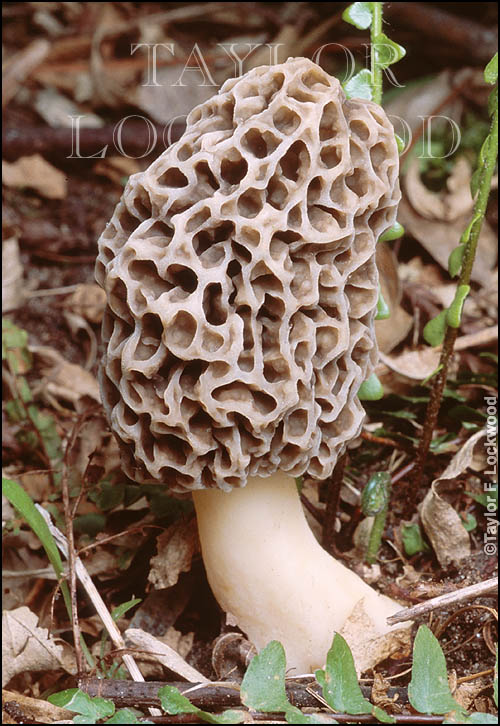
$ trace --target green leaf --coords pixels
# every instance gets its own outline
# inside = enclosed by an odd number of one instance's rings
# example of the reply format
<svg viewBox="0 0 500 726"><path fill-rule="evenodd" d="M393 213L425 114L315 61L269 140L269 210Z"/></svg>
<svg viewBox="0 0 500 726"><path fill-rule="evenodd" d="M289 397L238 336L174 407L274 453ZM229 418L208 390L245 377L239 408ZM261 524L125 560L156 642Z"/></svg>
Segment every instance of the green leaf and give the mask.
<svg viewBox="0 0 500 726"><path fill-rule="evenodd" d="M441 311L438 315L429 321L425 326L423 330L423 337L428 344L434 347L440 345L443 341L445 336L447 321L447 309Z"/></svg>
<svg viewBox="0 0 500 726"><path fill-rule="evenodd" d="M481 147L478 157L477 166L471 178L470 186L471 190L472 197L474 198L478 192L486 160L488 155L490 140L489 134L484 141Z"/></svg>
<svg viewBox="0 0 500 726"><path fill-rule="evenodd" d="M496 87L490 94L488 100L488 115L491 116L497 111L498 107L498 88Z"/></svg>
<svg viewBox="0 0 500 726"><path fill-rule="evenodd" d="M399 154L400 154L405 150L406 146L406 145L403 139L397 134L395 134L395 137L398 150Z"/></svg>
<svg viewBox="0 0 500 726"><path fill-rule="evenodd" d="M451 711L462 709L452 696L448 683L446 663L444 655L439 642L427 626L420 624L414 643L411 681L408 687L408 696L410 703L419 713L430 714L445 714Z"/></svg>
<svg viewBox="0 0 500 726"><path fill-rule="evenodd" d="M123 503L125 495L125 484L112 481L107 478L100 481L97 487L89 495L89 497L99 508L103 512L111 510Z"/></svg>
<svg viewBox="0 0 500 726"><path fill-rule="evenodd" d="M408 524L402 524L401 531L402 540L405 551L408 556L412 556L420 552L429 551L429 547L423 538L419 525L416 523L412 523Z"/></svg>
<svg viewBox="0 0 500 726"><path fill-rule="evenodd" d="M86 534L92 537L96 536L104 531L106 524L106 516L102 514L93 512L75 517L73 523L73 527L75 532Z"/></svg>
<svg viewBox="0 0 500 726"><path fill-rule="evenodd" d="M497 81L498 77L498 53L496 53L489 62L485 68L484 73L484 78L487 83L493 84Z"/></svg>
<svg viewBox="0 0 500 726"><path fill-rule="evenodd" d="M404 235L405 231L404 227L399 222L395 222L395 224L387 230L379 237L378 242L383 242L392 241L401 237Z"/></svg>
<svg viewBox="0 0 500 726"><path fill-rule="evenodd" d="M461 236L460 240L460 244L463 244L469 242L471 235L473 229L476 223L481 221L481 215L476 214L469 223L464 231Z"/></svg>
<svg viewBox="0 0 500 726"><path fill-rule="evenodd" d="M382 320L390 318L390 311L388 306L383 296L379 285L379 292L377 304L377 312L374 320Z"/></svg>
<svg viewBox="0 0 500 726"><path fill-rule="evenodd" d="M459 285L457 288L454 299L447 311L446 321L449 326L455 328L459 328L461 321L462 308L466 298L470 291L470 285Z"/></svg>
<svg viewBox="0 0 500 726"><path fill-rule="evenodd" d="M380 33L374 40L373 44L375 52L375 59L378 66L383 70L402 59L406 54L406 50L400 45L391 40L384 33Z"/></svg>
<svg viewBox="0 0 500 726"><path fill-rule="evenodd" d="M450 277L454 278L458 275L462 266L463 259L466 248L466 243L462 243L455 247L452 251L449 256L448 263L448 270Z"/></svg>
<svg viewBox="0 0 500 726"><path fill-rule="evenodd" d="M124 708L116 712L111 718L106 721L106 724L153 724L154 722L142 720L142 717L140 716L130 708Z"/></svg>
<svg viewBox="0 0 500 726"><path fill-rule="evenodd" d="M36 508L31 498L18 483L10 479L2 478L2 492L13 506L19 511L38 538L43 546L58 579L62 580L64 574L62 561L54 539L45 521L40 513ZM71 617L71 601L68 587L66 581L61 581L61 588L70 619Z"/></svg>
<svg viewBox="0 0 500 726"><path fill-rule="evenodd" d="M373 13L372 15L373 2L355 2L345 9L342 14L342 19L358 28L363 30L369 28L372 22Z"/></svg>
<svg viewBox="0 0 500 726"><path fill-rule="evenodd" d="M467 512L467 516L460 515L461 520L464 527L467 532L472 531L477 528L477 521L473 514Z"/></svg>
<svg viewBox="0 0 500 726"><path fill-rule="evenodd" d="M358 396L359 400L373 401L383 399L384 392L383 387L375 373L372 373L361 385L358 391Z"/></svg>
<svg viewBox="0 0 500 726"><path fill-rule="evenodd" d="M391 478L389 472L377 472L372 475L363 490L361 497L361 503L362 511L365 516L374 516L383 510L387 506L390 492Z"/></svg>
<svg viewBox="0 0 500 726"><path fill-rule="evenodd" d="M57 432L55 419L51 415L42 414L35 405L29 405L27 409L30 420L39 433L44 445L45 452L50 460L60 460L62 456L62 445L61 440Z"/></svg>
<svg viewBox="0 0 500 726"><path fill-rule="evenodd" d="M92 719L87 721L77 717L74 719L74 723L94 723L98 720L110 717L115 713L115 707L112 701L97 697L92 698L87 694L82 692L79 688L66 690L52 695L48 697L48 701L54 705L70 710L82 715L86 719Z"/></svg>
<svg viewBox="0 0 500 726"><path fill-rule="evenodd" d="M372 78L371 73L368 69L363 69L356 74L348 81L343 86L347 98L358 98L368 100L372 100L373 93L372 90Z"/></svg>
<svg viewBox="0 0 500 726"><path fill-rule="evenodd" d="M474 712L467 716L462 712L453 717L451 717L443 720L442 724L454 724L458 723L463 724L498 724L498 717L491 714Z"/></svg>
<svg viewBox="0 0 500 726"><path fill-rule="evenodd" d="M118 606L111 611L111 616L114 621L116 621L132 608L139 604L142 600L138 598L135 598Z"/></svg>
<svg viewBox="0 0 500 726"><path fill-rule="evenodd" d="M157 692L160 699L162 708L170 715L176 715L184 713L196 714L201 719L209 723L220 724L228 724L241 723L244 717L243 713L229 709L219 716L200 710L195 706L173 686L164 686Z"/></svg>
<svg viewBox="0 0 500 726"><path fill-rule="evenodd" d="M325 670L318 669L315 673L316 678L322 689L324 698L332 710L347 713L351 715L370 714L376 715L378 719L391 724L395 720L381 709L373 706L363 695L358 681L351 651L346 641L340 634L336 633L333 639L332 645L328 653Z"/></svg>
<svg viewBox="0 0 500 726"><path fill-rule="evenodd" d="M277 641L272 641L251 660L241 684L241 700L244 705L257 711L272 712L286 711L289 704L286 693L285 684L286 659L284 649L281 643Z"/></svg>

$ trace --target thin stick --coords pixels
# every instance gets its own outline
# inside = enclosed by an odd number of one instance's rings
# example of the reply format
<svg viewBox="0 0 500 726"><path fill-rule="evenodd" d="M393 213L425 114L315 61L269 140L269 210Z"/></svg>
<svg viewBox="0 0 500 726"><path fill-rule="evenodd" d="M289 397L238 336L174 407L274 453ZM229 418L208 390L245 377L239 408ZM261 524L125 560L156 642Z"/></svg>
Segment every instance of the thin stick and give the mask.
<svg viewBox="0 0 500 726"><path fill-rule="evenodd" d="M326 508L323 521L323 528L322 545L326 551L333 555L337 555L337 550L335 538L335 525L340 498L340 495L347 458L347 453L344 453L335 466L332 476L328 484Z"/></svg>
<svg viewBox="0 0 500 726"><path fill-rule="evenodd" d="M436 597L412 607L404 609L387 618L387 623L390 625L407 621L435 610L453 604L472 598L484 596L495 591L498 587L498 576L480 583L470 586Z"/></svg>
<svg viewBox="0 0 500 726"><path fill-rule="evenodd" d="M70 437L66 445L63 460L61 481L62 495L64 507L64 512L67 536L67 554L69 573L69 582L71 602L71 616L77 671L79 675L84 671L82 652L80 642L80 629L78 615L75 563L76 554L75 549L72 512L70 511L69 476L69 458L79 432L81 422L77 421L73 427Z"/></svg>
<svg viewBox="0 0 500 726"><path fill-rule="evenodd" d="M115 647L120 650L125 650L126 648L124 640L116 624L112 618L106 606L81 560L77 557L74 562L76 575L82 584L92 602L108 633ZM49 513L42 507L38 504L34 504L46 522L52 535L59 549L68 560L68 545L67 540L63 533L53 524ZM144 678L134 658L127 653L122 656L123 661L133 680L144 682ZM162 715L158 708L149 709L151 716L158 716Z"/></svg>

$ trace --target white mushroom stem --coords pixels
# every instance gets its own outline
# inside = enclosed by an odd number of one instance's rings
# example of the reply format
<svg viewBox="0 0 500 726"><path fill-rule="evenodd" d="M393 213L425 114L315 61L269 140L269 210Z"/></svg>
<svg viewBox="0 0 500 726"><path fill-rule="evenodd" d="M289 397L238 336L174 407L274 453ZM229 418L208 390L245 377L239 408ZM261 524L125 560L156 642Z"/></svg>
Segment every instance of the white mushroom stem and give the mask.
<svg viewBox="0 0 500 726"><path fill-rule="evenodd" d="M369 622L360 627L361 650L391 630L386 623L386 618L402 608L394 601L378 593L353 572L329 555L318 543L307 524L294 478L280 472L268 478L250 477L246 486L228 493L215 489L193 492L203 557L210 586L221 607L233 616L238 625L259 650L273 639L280 640L286 651L288 666L303 674L323 665L335 631L340 631L349 617L364 607ZM356 654L358 646L354 655L359 670L367 666L370 660Z"/></svg>

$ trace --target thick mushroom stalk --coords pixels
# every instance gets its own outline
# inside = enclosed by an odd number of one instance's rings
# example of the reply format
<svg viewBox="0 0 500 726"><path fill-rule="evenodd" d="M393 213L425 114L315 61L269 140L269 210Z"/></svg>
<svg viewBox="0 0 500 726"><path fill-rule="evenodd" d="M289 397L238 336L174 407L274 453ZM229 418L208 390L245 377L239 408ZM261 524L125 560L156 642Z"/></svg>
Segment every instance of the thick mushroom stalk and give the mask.
<svg viewBox="0 0 500 726"><path fill-rule="evenodd" d="M303 671L322 664L334 628L340 628L351 646L356 645L358 668L371 665L369 650L385 628L384 617L397 607L323 552L306 527L292 479L305 473L319 481L330 477L337 460L361 431L364 412L357 395L361 384L372 372L377 356L374 322L379 289L375 255L377 238L394 224L400 193L398 185L398 152L392 126L382 108L369 101L346 98L339 81L303 57L278 65L253 69L240 78L228 80L216 95L189 113L185 134L142 173L132 176L100 241L95 277L106 291L108 303L102 325L106 351L100 373L103 405L121 448L123 469L135 481L166 483L173 494L194 494L209 579L219 600L258 646L273 638L284 639L291 665ZM391 637L388 649L400 647Z"/></svg>
<svg viewBox="0 0 500 726"><path fill-rule="evenodd" d="M295 674L306 673L324 665L334 632L341 632L349 616L357 616L356 609L364 608L363 635L350 644L359 670L366 670L380 654L381 640L391 631L385 619L401 608L396 602L374 590L353 572L328 554L316 540L306 521L294 479L284 473L277 473L268 478L250 478L244 488L234 490L228 494L215 489L194 492L194 497L203 558L210 586L220 605L236 622L259 650L275 638L285 646L288 667L295 668Z"/></svg>

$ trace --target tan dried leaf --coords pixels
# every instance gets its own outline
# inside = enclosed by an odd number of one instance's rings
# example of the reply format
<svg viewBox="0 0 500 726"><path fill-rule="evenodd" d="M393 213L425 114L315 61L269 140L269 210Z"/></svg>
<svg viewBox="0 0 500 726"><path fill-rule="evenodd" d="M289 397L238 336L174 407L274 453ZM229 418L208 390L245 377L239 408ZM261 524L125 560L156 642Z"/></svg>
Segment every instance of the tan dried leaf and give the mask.
<svg viewBox="0 0 500 726"><path fill-rule="evenodd" d="M23 267L20 256L19 244L17 238L13 237L2 241L2 266L3 274L2 297L2 307L5 312L21 307L24 301L24 294L25 290L22 283L23 277Z"/></svg>
<svg viewBox="0 0 500 726"><path fill-rule="evenodd" d="M435 348L426 347L422 347L416 350L406 350L398 356L391 356L380 353L380 361L392 370L401 375L414 380L423 380L432 374L437 368L439 364L440 354L439 350Z"/></svg>
<svg viewBox="0 0 500 726"><path fill-rule="evenodd" d="M94 283L92 284L80 284L77 288L65 301L65 305L71 308L74 313L83 317L91 323L101 323L106 300L106 295L100 286Z"/></svg>
<svg viewBox="0 0 500 726"><path fill-rule="evenodd" d="M2 685L6 685L15 675L28 671L47 671L61 668L73 674L74 670L65 654L62 645L56 643L49 634L46 628L38 628L38 617L26 605L11 611L4 611L2 617L2 629L3 633L2 646Z"/></svg>
<svg viewBox="0 0 500 726"><path fill-rule="evenodd" d="M351 650L358 675L362 672L374 667L394 653L403 651L409 653L411 644L411 623L404 623L402 627L394 629L381 636L374 630L373 621L366 611L363 599L357 604L339 632L348 643Z"/></svg>
<svg viewBox="0 0 500 726"><path fill-rule="evenodd" d="M82 396L87 396L100 403L100 395L97 380L91 373L80 366L67 361L54 349L44 346L29 346L30 351L39 359L42 373L47 379L47 391L55 396L75 404Z"/></svg>
<svg viewBox="0 0 500 726"><path fill-rule="evenodd" d="M30 723L44 723L48 724L57 722L61 722L62 719L70 719L75 715L66 709L55 706L47 701L26 696L22 694L10 691L2 690L2 700L4 704L14 702L20 706L24 715L28 718ZM18 723L16 720L11 723ZM6 724L11 722L2 722Z"/></svg>
<svg viewBox="0 0 500 726"><path fill-rule="evenodd" d="M448 259L451 252L457 245L462 234L470 222L471 216L469 212L452 221L433 219L427 219L413 209L404 196L399 205L398 219L403 225L408 233L414 237L445 271L448 267ZM473 281L481 284L484 280L489 279L497 258L497 238L488 222L484 220L482 226L478 244L478 249L471 276Z"/></svg>
<svg viewBox="0 0 500 726"><path fill-rule="evenodd" d="M198 534L195 520L186 521L181 519L170 527L161 535L157 539L157 555L151 559L151 568L148 578L156 589L168 588L176 584L181 572L186 572L190 570L193 554L199 550Z"/></svg>
<svg viewBox="0 0 500 726"><path fill-rule="evenodd" d="M391 314L388 319L375 321L375 328L377 341L380 351L388 353L404 340L411 329L413 322L412 316L407 313L401 306L402 291L398 268L398 261L392 249L385 243L377 245L376 256L381 292Z"/></svg>
<svg viewBox="0 0 500 726"><path fill-rule="evenodd" d="M471 549L469 535L456 511L441 495L454 486L455 481L471 464L476 444L485 436L485 432L482 430L475 433L455 455L446 469L441 476L433 481L431 488L423 501L420 514L425 531L431 542L440 564L444 567L453 562L458 562L470 556Z"/></svg>
<svg viewBox="0 0 500 726"><path fill-rule="evenodd" d="M33 189L43 196L50 199L64 199L67 194L67 178L62 172L54 167L38 154L22 157L12 163L2 161L3 183L9 187L23 188L27 187Z"/></svg>
<svg viewBox="0 0 500 726"><path fill-rule="evenodd" d="M142 170L136 159L119 156L114 156L98 161L94 166L93 173L106 177L116 184L121 185L126 181L128 177Z"/></svg>

